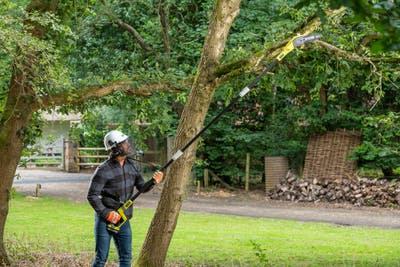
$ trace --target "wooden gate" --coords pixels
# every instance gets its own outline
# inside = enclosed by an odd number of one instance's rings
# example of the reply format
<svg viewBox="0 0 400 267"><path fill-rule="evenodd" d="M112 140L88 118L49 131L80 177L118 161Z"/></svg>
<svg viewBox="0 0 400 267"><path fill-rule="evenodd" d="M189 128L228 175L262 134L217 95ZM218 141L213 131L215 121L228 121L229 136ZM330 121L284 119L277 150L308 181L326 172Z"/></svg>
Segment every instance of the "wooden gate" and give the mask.
<svg viewBox="0 0 400 267"><path fill-rule="evenodd" d="M63 148L60 146L47 146L40 149L36 149L31 151L30 155L26 155L21 157L18 167L33 168L41 168L54 167L63 168Z"/></svg>

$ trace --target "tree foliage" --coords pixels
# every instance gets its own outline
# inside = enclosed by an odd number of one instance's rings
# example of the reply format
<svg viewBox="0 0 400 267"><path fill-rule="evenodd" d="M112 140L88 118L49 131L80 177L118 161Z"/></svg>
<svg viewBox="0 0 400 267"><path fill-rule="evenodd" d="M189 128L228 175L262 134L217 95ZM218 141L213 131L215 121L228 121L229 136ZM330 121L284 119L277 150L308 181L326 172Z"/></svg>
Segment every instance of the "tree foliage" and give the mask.
<svg viewBox="0 0 400 267"><path fill-rule="evenodd" d="M360 162L364 167L374 169L378 168L382 171L384 176L391 179L395 174L395 169L400 165L400 147L399 143L400 137L400 126L399 113L397 112L389 111L388 113L371 117L365 117L363 121L363 126L364 142L353 152L352 157Z"/></svg>
<svg viewBox="0 0 400 267"><path fill-rule="evenodd" d="M315 3L319 8L321 17L324 17L323 10L326 6L325 4L328 3L330 8L335 9L345 6L352 10L353 15L346 19L354 25L360 24L358 23L365 24L366 23L371 25L373 30L368 32L370 45L368 45L371 52L379 54L384 51L398 51L400 48L400 6L398 1L388 0L329 0L324 1L302 0L297 4L297 7L309 6L311 3Z"/></svg>
<svg viewBox="0 0 400 267"><path fill-rule="evenodd" d="M398 53L394 51L396 40L396 24L387 22L395 20L397 6L384 1L373 3L362 1L301 1L297 2L273 1L267 5L262 1L242 2L241 12L232 27L223 60L227 65L227 73L232 72L230 64L243 61L276 46L278 41L288 36L317 17L322 17L323 23L318 30L324 35L320 46L295 51L279 66L273 71L274 75L266 78L260 83L258 94L249 97L235 107L234 112L207 132L199 154L205 161L199 161L200 167L207 165L234 183L243 171L243 155L249 151L253 156L255 168L262 172L262 155L288 155L294 168L301 168L309 135L314 132L333 130L340 128L364 130L364 118L384 114L389 109L397 112L398 102L395 92L398 88ZM131 2L109 1L96 2L79 2L74 6L64 3L63 18L69 17L69 24L76 34L70 46L70 64L73 68L73 81L78 86L125 77L132 79L134 85L157 83L166 90L177 89L178 95L158 94L146 100L128 98L116 95L103 99L99 104L106 105L125 119L107 118L125 126L127 131L142 141L147 134L161 133L174 134L179 116L176 107L183 104L190 85L186 82L194 73L207 27L211 6L210 1L167 1L165 7L168 17L171 48L166 52L159 15L159 7L153 3L144 1ZM217 92L214 102L225 104L254 78L255 72L244 68L227 79L228 83L222 86ZM255 111L256 128L248 124L235 125L238 121L242 121L254 104L261 106ZM337 8L342 5L350 7L330 18L325 12L329 7ZM85 117L94 117L91 113L100 102L89 102L79 107L89 111ZM126 126L138 120L151 124L144 133L136 126ZM139 43L137 37L123 27L121 21L135 29L147 48ZM221 108L221 104L213 104L209 114L210 119ZM80 133L95 132L99 124L88 123L94 127L87 127ZM108 129L104 127L99 135ZM376 32L386 33L376 36ZM392 45L382 47L382 43ZM230 168L223 168L228 164Z"/></svg>
<svg viewBox="0 0 400 267"><path fill-rule="evenodd" d="M0 185L1 211L0 226L4 226L7 208L8 194L17 162L8 158L19 158L22 139L26 146L41 132L37 111L60 106L60 112L81 111L88 122L75 132L85 137L83 141L92 142L108 129L107 122L124 129L141 140L148 134L170 135L174 133L188 94L194 81L200 93L201 85L211 93L218 87L206 121L211 118L249 83L260 70L263 64L273 59L291 36L312 28L323 34L323 38L314 45L295 50L260 83L257 90L251 93L217 124L204 135L199 154L203 163L233 184L237 183L243 169L244 153L251 153L259 160L265 155L288 155L296 167L301 165L307 140L311 133L343 128L361 130L364 134L363 143L354 155L364 165L391 173L398 164L398 141L400 129L398 124L399 102L399 6L396 1L343 0L339 1L271 1L267 4L261 0L242 2L241 11L231 28L224 53L218 55L214 62L207 62L213 73L204 73L198 63L209 47L203 47L213 8L220 1L174 0L158 1L78 0L74 1L8 1L0 4L0 120L2 124L0 135L1 154L14 156L0 160L5 177ZM195 97L191 98L191 106L185 108L187 117L193 112L202 113L197 119L198 124L179 133L182 141L202 124L210 95L204 94L204 103L197 103ZM39 4L46 4L51 10L58 2L57 12L43 12ZM189 174L188 164L175 168ZM138 123L151 123L143 132ZM183 196L182 183L176 187ZM343 5L349 7L332 10ZM128 93L116 92L119 88Z"/></svg>
<svg viewBox="0 0 400 267"><path fill-rule="evenodd" d="M373 3L362 1L331 1L314 3L310 1L294 2L274 1L267 5L262 1L243 2L240 14L232 27L224 58L225 63L239 61L275 45L277 40L281 40L316 16L324 17L324 22L320 30L323 34L323 41L349 54L343 56L332 50L318 48L296 51L259 86L264 97L256 103L251 100L235 110L247 110L249 106L256 104L261 105L261 116L257 130L234 126L237 131L234 138L228 136L231 131L217 132L210 131L206 138L211 145L213 136L226 136L227 142L216 142L222 146L215 146L212 154L226 155L222 145L237 144L239 140L253 140L243 147L259 158L264 154L286 154L297 159L296 166L300 165L308 135L313 132L342 128L363 130L363 116L384 114L387 106L395 112L398 108L396 93L399 73L396 61L389 62L388 58L396 58L399 53L388 51L396 49L396 23L398 5L387 1ZM55 34L49 33L58 50L34 40L29 41L22 30L22 17L23 7L10 3L4 10L2 40L7 40L7 51L13 52L16 44L25 43L27 47L45 50L47 57L43 58L43 65L52 65L51 70L43 68L37 78L46 77L46 81L37 81L36 85L42 93L88 86L128 77L136 87L146 84L159 84L161 90L177 90L175 96L161 92L145 100L128 97L121 93L95 102L89 101L78 107L79 111L86 112L85 118L95 118L90 113L100 105L118 114L120 118L103 118L125 126L127 131L138 138L139 142L154 132L173 134L179 114L175 108L183 103L190 83L181 82L190 79L199 58L211 8L210 1L167 1L166 6L172 50L166 52L162 35L158 6L148 1L131 2L109 1L78 1L61 3L58 12L59 21L54 17L41 18L41 23L49 25ZM215 101L225 103L251 80L254 73L237 76L218 91ZM3 89L0 97L4 100L11 71L11 54L3 51L1 80ZM351 8L332 18L321 16L328 3L333 9L345 4ZM120 21L131 26L139 33L149 50L143 50L135 37L118 23ZM88 125L75 133L83 135L94 132L99 125L88 121ZM127 126L135 121L150 123L146 131L142 131L135 125ZM220 126L221 130L228 129L234 118L230 118ZM245 152L236 150L237 158L232 158L233 162L238 162ZM327 90L326 103L322 103L320 93ZM240 162L228 176L243 169ZM104 126L96 137L109 129ZM372 35L377 31L383 33L383 37ZM41 132L32 130L32 138ZM270 99L276 89L274 104ZM207 161L217 162L215 155ZM72 106L66 106L61 110L66 112ZM274 109L273 116L280 119L272 120L272 105ZM223 164L213 167L219 171ZM274 137L276 131L280 133L279 138ZM375 52L374 57L369 56L370 52ZM272 121L281 124L272 126ZM359 58L350 58L356 54Z"/></svg>
<svg viewBox="0 0 400 267"><path fill-rule="evenodd" d="M391 138L383 145L369 134L372 129L367 127L369 119L378 120L382 117L386 118L389 110L395 112L399 110L398 97L394 94L399 88L399 54L386 47L377 48L376 43L372 43L371 34L375 33L377 25L368 19L361 21L353 19L358 14L349 9L331 17L321 16L325 19L320 31L323 35L320 46L294 52L279 66L273 71L274 75L266 78L259 86L259 96L264 94L265 98L254 95L250 96L230 116L216 126L211 128L204 139L204 145L200 148L202 160L200 166L206 166L215 170L228 181L236 183L235 177L244 176L244 154L248 152L255 156L254 164L262 172L262 157L268 155L285 155L289 157L295 169L301 169L309 136L313 133L341 129L357 130L365 133L362 145L353 158L358 159L361 167L384 169L384 173L392 173L398 165L399 156L396 138ZM302 9L296 9L287 5L277 8L280 12L294 16L303 22L320 13L322 7L327 8L320 3L316 5L301 5ZM226 102L226 96L232 96L249 83L252 77L246 74L230 81L221 95L217 92L215 101ZM244 119L240 116L250 117L254 104L260 105L254 114L259 114L250 124L259 126L244 125L244 130L236 124ZM376 156L367 162L364 158L371 155L370 150L361 148L366 147L374 148ZM281 20L275 18L268 24L279 29ZM238 57L251 55L251 49L241 49L245 52ZM221 108L217 105L211 105L214 115ZM382 149L385 151L386 159L380 158ZM391 123L397 133L399 128L396 124ZM232 59L239 53L234 48ZM239 16L237 23L245 18ZM394 41L396 36L390 36Z"/></svg>

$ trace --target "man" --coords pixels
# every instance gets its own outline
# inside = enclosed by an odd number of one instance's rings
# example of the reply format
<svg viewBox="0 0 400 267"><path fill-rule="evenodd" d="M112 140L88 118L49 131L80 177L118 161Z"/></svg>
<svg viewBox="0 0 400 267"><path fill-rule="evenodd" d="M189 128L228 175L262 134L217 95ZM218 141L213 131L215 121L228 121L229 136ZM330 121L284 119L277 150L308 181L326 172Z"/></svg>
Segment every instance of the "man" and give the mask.
<svg viewBox="0 0 400 267"><path fill-rule="evenodd" d="M132 194L135 188L143 193L149 191L155 183L159 183L163 177L163 173L158 171L153 176L151 180L146 183L134 163L133 159L129 157L133 152L133 147L128 136L119 131L114 130L106 134L104 138L105 149L110 151L110 157L97 168L91 179L87 197L88 201L95 211L95 240L96 244L95 251L95 257L92 266L104 266L107 260L110 247L110 242L112 238L118 251L119 267L131 266L132 252L132 234L129 220L132 216L133 211L132 206L126 211L127 222L123 224L117 233L107 230L107 224L117 224L122 217L116 211Z"/></svg>

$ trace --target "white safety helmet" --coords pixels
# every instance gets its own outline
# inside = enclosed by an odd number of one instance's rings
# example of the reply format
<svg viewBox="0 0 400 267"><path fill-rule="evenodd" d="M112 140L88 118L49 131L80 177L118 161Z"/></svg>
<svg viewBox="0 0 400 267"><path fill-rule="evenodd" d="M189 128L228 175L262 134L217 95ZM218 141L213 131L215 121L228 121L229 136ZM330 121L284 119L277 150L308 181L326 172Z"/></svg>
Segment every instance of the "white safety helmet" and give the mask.
<svg viewBox="0 0 400 267"><path fill-rule="evenodd" d="M105 135L104 140L104 145L106 150L109 150L115 147L119 144L125 141L130 137L121 132L116 130L113 130L111 131Z"/></svg>

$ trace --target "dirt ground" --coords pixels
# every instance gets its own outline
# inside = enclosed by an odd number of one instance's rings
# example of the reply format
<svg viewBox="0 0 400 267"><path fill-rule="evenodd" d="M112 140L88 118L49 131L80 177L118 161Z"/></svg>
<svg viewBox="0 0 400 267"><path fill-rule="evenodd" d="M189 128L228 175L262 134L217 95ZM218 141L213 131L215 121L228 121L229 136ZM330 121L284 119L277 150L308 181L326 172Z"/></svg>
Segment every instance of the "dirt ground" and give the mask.
<svg viewBox="0 0 400 267"><path fill-rule="evenodd" d="M247 193L243 190L231 191L220 189L206 190L202 188L199 193L195 188L189 188L181 210L189 212L211 213L266 218L284 219L308 222L318 222L331 223L346 226L363 226L385 228L400 228L400 209L393 209L370 207L356 207L351 205L323 203L296 203L284 201L276 201L267 198L262 190L253 190ZM90 179L91 173L72 174L57 170L20 169L16 171L19 176L14 182L14 186L18 192L28 195L35 195L37 184L41 185L40 194L48 196L66 199L76 202L86 202L86 195ZM161 195L162 185L157 185L153 190L140 196L136 201L135 206L142 208L156 208Z"/></svg>

